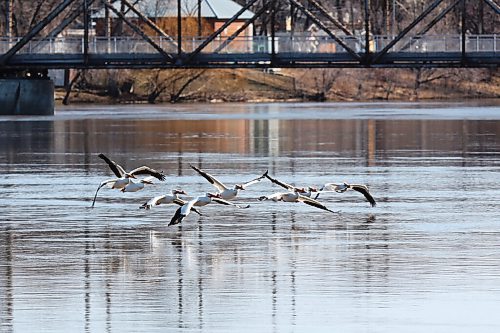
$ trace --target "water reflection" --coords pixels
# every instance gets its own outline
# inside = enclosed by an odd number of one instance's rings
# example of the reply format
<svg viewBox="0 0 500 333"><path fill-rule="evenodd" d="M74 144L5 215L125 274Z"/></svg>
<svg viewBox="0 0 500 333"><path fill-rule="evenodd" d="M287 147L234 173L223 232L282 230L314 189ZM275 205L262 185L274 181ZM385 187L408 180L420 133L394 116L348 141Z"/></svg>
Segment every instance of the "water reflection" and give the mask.
<svg viewBox="0 0 500 333"><path fill-rule="evenodd" d="M0 298L0 319L2 317L0 329L3 331L9 331L13 330L12 320L13 318L13 282L12 259L12 248L13 236L10 227L6 227L1 234L2 244L0 247L2 253L0 257L2 259L0 262L0 290L3 297Z"/></svg>
<svg viewBox="0 0 500 333"><path fill-rule="evenodd" d="M176 164L177 174L182 175L185 156L215 153L222 154L238 154L260 156L322 156L333 154L366 160L366 166L374 166L379 161L398 155L405 150L405 156L427 156L430 152L434 155L465 156L472 154L483 156L498 151L500 126L498 121L392 120L234 120L164 120L104 122L100 120L87 119L70 121L38 122L0 122L2 160L8 165L37 162L42 163L60 163L66 165L75 165L88 171L93 162L93 154L98 151L118 155L139 157L150 156L162 156L161 153L174 153L177 157Z"/></svg>
<svg viewBox="0 0 500 333"><path fill-rule="evenodd" d="M499 330L496 307L500 299L500 258L495 255L500 231L497 214L500 185L491 180L499 177L500 121L478 120L310 119L227 119L222 116L218 119L195 120L163 119L130 120L75 119L47 121L0 122L0 214L0 331L30 331L36 321L38 332L79 331L219 331L330 331L333 326L341 331L368 331L375 326L385 331L463 331L473 327L485 332ZM212 206L203 207L203 216L192 215L179 227L166 226L176 207L162 206L147 212L137 208L144 200L178 186L195 195L214 189L188 167L189 162L207 169L229 184L253 177L267 169L285 181L299 185L320 185L326 182L350 180L369 184L380 205L372 209L358 193L332 194L321 197L329 207L343 211L340 216L327 214L305 205L257 201L258 196L280 190L264 181L242 194L241 202L252 204L248 211ZM97 184L110 172L96 157L97 152L105 152L129 169L145 163L166 171L167 182L130 195L105 190L95 209L88 209Z"/></svg>

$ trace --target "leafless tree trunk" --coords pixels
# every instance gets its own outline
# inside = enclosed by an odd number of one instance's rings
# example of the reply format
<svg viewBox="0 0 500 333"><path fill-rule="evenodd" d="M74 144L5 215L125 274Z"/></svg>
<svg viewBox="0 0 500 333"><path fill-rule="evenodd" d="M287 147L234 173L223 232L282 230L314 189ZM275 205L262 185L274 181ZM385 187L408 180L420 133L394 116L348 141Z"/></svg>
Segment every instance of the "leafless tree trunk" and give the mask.
<svg viewBox="0 0 500 333"><path fill-rule="evenodd" d="M65 105L69 105L69 99L71 91L73 86L81 76L81 71L78 71L65 88L65 95L62 102L64 106Z"/></svg>
<svg viewBox="0 0 500 333"><path fill-rule="evenodd" d="M161 70L154 70L153 75L149 80L148 83L149 89L150 91L147 97L148 103L152 104L156 104L155 103L157 99L168 87L166 80L161 80L160 78Z"/></svg>
<svg viewBox="0 0 500 333"><path fill-rule="evenodd" d="M421 87L421 86L437 80L446 79L454 74L447 72L441 72L435 69L416 68L418 69L414 69L415 77L414 86L414 90L413 95L414 99L418 100L418 91Z"/></svg>
<svg viewBox="0 0 500 333"><path fill-rule="evenodd" d="M179 101L181 97L183 92L189 87L189 85L199 78L202 75L207 71L205 70L199 70L201 71L194 72L192 76L188 77L188 78L175 93L171 94L170 101L171 103L175 103Z"/></svg>

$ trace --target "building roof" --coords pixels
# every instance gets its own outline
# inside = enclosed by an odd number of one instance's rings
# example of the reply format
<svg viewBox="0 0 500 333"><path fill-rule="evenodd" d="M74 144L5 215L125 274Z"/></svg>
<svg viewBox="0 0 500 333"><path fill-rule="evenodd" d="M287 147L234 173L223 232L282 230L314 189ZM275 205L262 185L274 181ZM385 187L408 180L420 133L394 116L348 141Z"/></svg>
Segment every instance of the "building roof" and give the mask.
<svg viewBox="0 0 500 333"><path fill-rule="evenodd" d="M204 18L212 18L224 20L232 18L242 7L237 3L231 0L202 0L201 5L201 16ZM138 0L134 7L139 11L149 18L162 17L177 17L177 0ZM198 0L181 0L182 16L197 16L198 12ZM239 17L239 19L249 19L253 17L254 13L246 9ZM104 10L100 10L92 16L95 18L103 18L105 14ZM119 12L121 5L121 1L114 1L113 5ZM136 17L135 13L128 11L125 17ZM113 17L117 17L113 12L109 13Z"/></svg>

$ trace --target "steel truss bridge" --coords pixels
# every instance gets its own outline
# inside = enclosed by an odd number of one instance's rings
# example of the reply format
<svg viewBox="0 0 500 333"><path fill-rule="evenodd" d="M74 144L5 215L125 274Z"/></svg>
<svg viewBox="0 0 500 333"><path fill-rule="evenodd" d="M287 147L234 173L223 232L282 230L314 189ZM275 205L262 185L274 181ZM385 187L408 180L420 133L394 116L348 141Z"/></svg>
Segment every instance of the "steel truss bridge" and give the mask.
<svg viewBox="0 0 500 333"><path fill-rule="evenodd" d="M44 71L51 69L175 68L309 68L348 67L353 68L400 67L473 67L498 68L500 61L500 34L480 35L469 35L465 28L466 13L465 9L467 0L434 0L407 26L398 33L390 36L372 35L371 30L369 5L371 0L360 0L364 9L364 32L356 36L338 20L328 13L317 0L250 0L231 18L208 37L190 37L182 35L182 0L177 0L177 36L170 36L127 0L117 0L143 22L139 25L115 9L111 0L61 0L59 5L22 37L0 37L0 73L31 70ZM131 28L135 33L134 37L117 36L99 37L92 35L90 27L90 7L98 3L107 8ZM278 2L292 6L316 25L321 33L316 35L275 31L275 18ZM456 35L433 35L428 32L452 10L459 8L462 12L461 33ZM241 33L265 14L270 16L270 30L265 36L241 37ZM251 7L255 14L231 35L222 37L221 33L243 13ZM84 24L82 37L58 37L78 17ZM482 0L497 18L500 13L500 6L493 0ZM154 36L145 32L143 27L155 32ZM55 27L48 31L48 25Z"/></svg>

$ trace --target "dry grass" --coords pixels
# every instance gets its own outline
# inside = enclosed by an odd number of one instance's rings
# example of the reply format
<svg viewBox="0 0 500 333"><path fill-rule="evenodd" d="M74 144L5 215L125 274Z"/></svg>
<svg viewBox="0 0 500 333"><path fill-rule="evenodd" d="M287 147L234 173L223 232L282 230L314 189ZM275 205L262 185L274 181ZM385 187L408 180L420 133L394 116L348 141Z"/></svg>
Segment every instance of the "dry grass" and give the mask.
<svg viewBox="0 0 500 333"><path fill-rule="evenodd" d="M273 73L256 69L220 69L218 70L206 70L182 92L180 101L186 102L193 101L209 102L220 101L263 101L313 99L323 95L326 100L341 101L400 100L487 98L500 98L500 76L498 70L471 69L437 69L419 71L406 69L315 69L297 70L285 69ZM85 102L102 103L147 102L147 96L155 86L163 89L156 100L157 104L168 102L188 78L201 70L191 70L135 71L127 70L116 73L105 71L87 73L85 84L80 84L72 93L70 101L74 103ZM63 92L58 90L57 95L62 99ZM131 84L133 92L127 92Z"/></svg>

